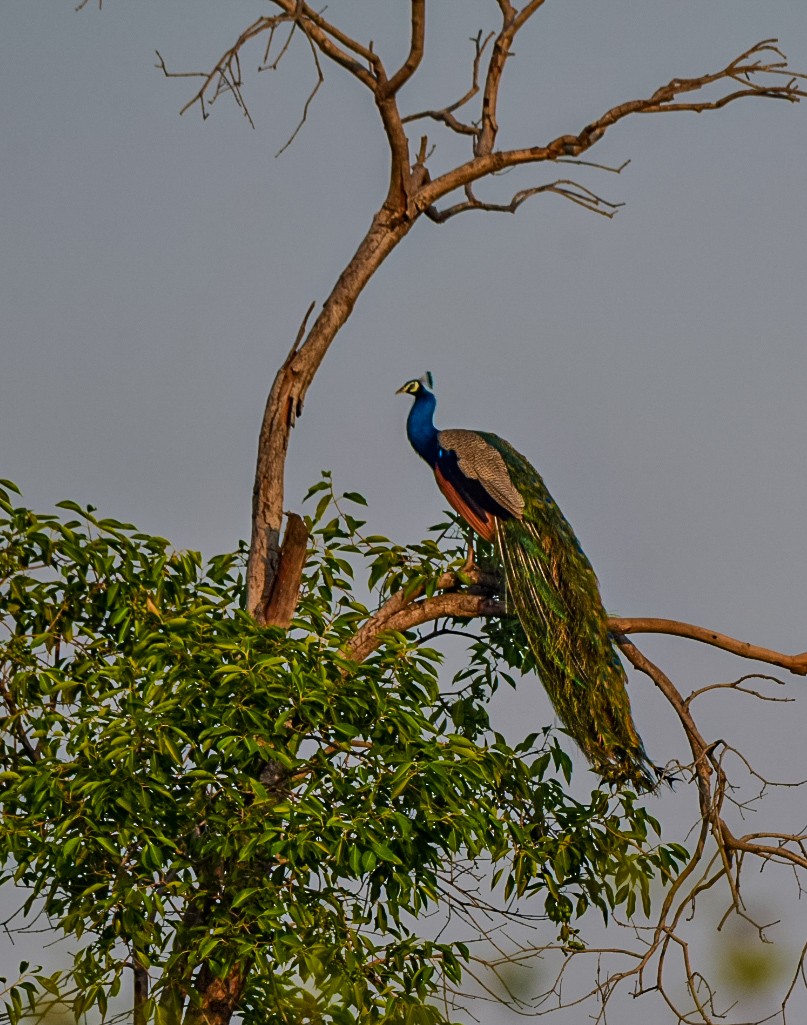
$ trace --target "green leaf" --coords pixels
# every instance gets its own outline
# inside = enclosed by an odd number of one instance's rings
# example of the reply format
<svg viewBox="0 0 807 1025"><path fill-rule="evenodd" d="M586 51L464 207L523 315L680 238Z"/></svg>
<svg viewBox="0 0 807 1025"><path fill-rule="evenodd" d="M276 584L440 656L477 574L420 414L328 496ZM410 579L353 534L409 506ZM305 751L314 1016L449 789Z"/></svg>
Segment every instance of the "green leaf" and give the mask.
<svg viewBox="0 0 807 1025"><path fill-rule="evenodd" d="M401 860L386 844L370 839L370 846L373 852L377 855L380 860L400 865L403 864Z"/></svg>
<svg viewBox="0 0 807 1025"><path fill-rule="evenodd" d="M362 506L367 506L367 501L360 493L354 492L343 492L342 498Z"/></svg>

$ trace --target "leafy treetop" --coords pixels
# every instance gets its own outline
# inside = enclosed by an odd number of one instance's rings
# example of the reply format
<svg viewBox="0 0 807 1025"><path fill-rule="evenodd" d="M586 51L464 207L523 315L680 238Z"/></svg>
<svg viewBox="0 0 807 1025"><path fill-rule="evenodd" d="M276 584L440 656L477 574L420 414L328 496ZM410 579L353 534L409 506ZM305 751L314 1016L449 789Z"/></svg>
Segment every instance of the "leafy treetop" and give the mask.
<svg viewBox="0 0 807 1025"><path fill-rule="evenodd" d="M505 672L508 625L472 643L470 663L446 686L437 677L441 655L413 632L392 633L361 663L348 656L351 640L372 614L369 600L357 599L357 577L381 596L433 582L460 547L449 530L409 548L360 533L364 524L341 507L364 502L354 493L337 500L327 475L310 492L320 500L309 521L312 545L293 629L262 628L244 610L244 549L203 562L198 553L173 551L168 542L65 501L66 519L15 506L9 481L0 494L0 696L3 704L0 851L5 876L25 891L22 922L44 913L49 924L80 941L71 970L50 977L29 969L5 990L5 1018L18 1023L44 991L70 1001L76 1015L94 1006L105 1013L128 968L151 983L140 1020L192 1021L200 972L228 979L242 970L244 1022L444 1021L437 990L456 988L483 956L479 935L436 935L432 915L454 915L471 931L477 914L529 915L548 918L562 945L581 943L574 922L589 907L632 915L639 900L647 908L652 878L671 879L687 855L682 848L650 841L659 826L630 791L595 790L587 803L568 795L572 764L548 728L510 742L488 727L486 704Z"/></svg>

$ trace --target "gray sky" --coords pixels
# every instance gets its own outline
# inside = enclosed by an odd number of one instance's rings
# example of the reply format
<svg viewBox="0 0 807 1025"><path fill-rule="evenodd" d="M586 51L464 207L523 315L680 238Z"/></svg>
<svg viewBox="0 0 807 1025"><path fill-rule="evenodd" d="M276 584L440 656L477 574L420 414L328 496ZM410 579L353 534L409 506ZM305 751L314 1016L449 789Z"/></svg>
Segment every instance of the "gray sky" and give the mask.
<svg viewBox="0 0 807 1025"><path fill-rule="evenodd" d="M293 509L323 467L332 469L339 486L368 496L372 529L408 542L440 517L441 497L403 435L407 402L392 394L404 380L431 368L436 377L439 424L485 428L505 436L538 466L598 571L607 607L617 613L678 617L788 652L805 649L805 389L807 374L803 241L807 235L807 106L746 100L715 114L642 116L616 126L591 158L630 166L619 176L584 171L579 178L625 208L610 223L551 196L533 200L515 216L467 215L440 227L421 222L374 279L316 378L292 443L286 504ZM195 109L178 118L193 83L167 80L153 67L157 48L174 70L204 70L266 5L256 2L114 0L76 15L71 4L5 0L0 18L0 310L0 476L15 479L36 508L69 497L208 554L229 549L247 533L256 439L266 392L310 301L322 302L384 194L386 156L376 112L357 83L331 69L298 140L278 159L273 158L296 124L313 75L301 50L276 73L246 76L255 132L225 99L204 124ZM807 70L807 5L801 0L549 2L517 44L500 115L504 145L535 143L578 129L613 104L647 94L671 78L712 71L753 43L777 35L794 68ZM703 704L703 733L742 745L760 769L780 779L804 776L804 705L764 705L723 693ZM402 97L407 110L449 102L469 84L470 35L492 23L492 0L433 4L425 70ZM341 1L328 7L393 62L405 49L406 4ZM643 641L684 690L746 671L746 665L679 640ZM685 753L679 728L646 682L635 682L632 697L646 745L660 762ZM807 799L797 790L758 815L757 829L777 818L797 830L807 819ZM694 815L694 794L684 790L655 809L676 824ZM455 146L435 134L435 171L457 157ZM542 694L530 695L537 725L550 715ZM524 171L496 184L508 188L536 180ZM515 707L502 700L498 715L513 728ZM788 910L763 889L776 918Z"/></svg>

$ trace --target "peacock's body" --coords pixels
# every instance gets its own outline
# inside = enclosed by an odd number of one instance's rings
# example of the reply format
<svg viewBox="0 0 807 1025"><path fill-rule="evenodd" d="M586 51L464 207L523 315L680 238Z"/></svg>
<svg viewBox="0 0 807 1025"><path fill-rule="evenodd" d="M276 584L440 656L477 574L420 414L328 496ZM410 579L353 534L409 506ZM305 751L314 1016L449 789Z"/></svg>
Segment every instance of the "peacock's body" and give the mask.
<svg viewBox="0 0 807 1025"><path fill-rule="evenodd" d="M470 430L436 430L433 420L436 403L429 374L426 379L407 382L400 390L415 397L407 422L407 435L416 452L432 467L438 485L454 509L482 537L495 545L503 564L508 593L524 629L542 681L562 723L598 771L607 778L652 789L655 775L632 719L625 672L614 648L596 576L572 529L547 490L540 475L522 455L496 435Z"/></svg>

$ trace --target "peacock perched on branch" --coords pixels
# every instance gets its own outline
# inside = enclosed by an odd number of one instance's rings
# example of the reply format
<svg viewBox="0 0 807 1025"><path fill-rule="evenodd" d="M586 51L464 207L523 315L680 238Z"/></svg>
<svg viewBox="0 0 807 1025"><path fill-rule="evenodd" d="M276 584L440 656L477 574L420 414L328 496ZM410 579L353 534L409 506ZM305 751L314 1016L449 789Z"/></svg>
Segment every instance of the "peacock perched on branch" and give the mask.
<svg viewBox="0 0 807 1025"><path fill-rule="evenodd" d="M573 531L533 466L505 441L493 434L464 429L436 430L433 419L436 402L431 375L407 382L399 391L415 398L407 420L407 435L416 452L432 467L439 488L458 514L486 541L492 542L502 561L508 593L532 650L540 677L561 721L598 772L610 781L631 783L643 789L654 789L657 771L647 757L632 719L625 671L614 648L594 572Z"/></svg>

